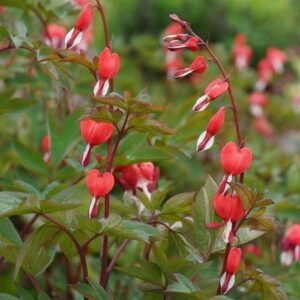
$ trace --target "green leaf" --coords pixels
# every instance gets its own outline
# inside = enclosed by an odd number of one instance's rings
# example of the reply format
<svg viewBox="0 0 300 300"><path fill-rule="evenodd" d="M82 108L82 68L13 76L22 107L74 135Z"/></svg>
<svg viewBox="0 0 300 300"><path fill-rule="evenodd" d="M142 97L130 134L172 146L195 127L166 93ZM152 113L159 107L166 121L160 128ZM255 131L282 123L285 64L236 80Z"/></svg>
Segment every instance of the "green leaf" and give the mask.
<svg viewBox="0 0 300 300"><path fill-rule="evenodd" d="M51 151L51 164L54 166L58 166L59 164L75 145L76 139L79 135L79 124L78 122L82 112L81 110L77 110L67 117L64 122L61 130L59 131L56 117L56 113L54 111L50 111L48 118L48 128L50 137Z"/></svg>
<svg viewBox="0 0 300 300"><path fill-rule="evenodd" d="M177 273L174 274L177 280L177 282L175 282L168 286L166 290L168 292L172 292L189 294L195 292L199 291L198 290L194 285L188 278L181 274Z"/></svg>
<svg viewBox="0 0 300 300"><path fill-rule="evenodd" d="M0 295L0 300L19 300L19 299L11 295L2 293Z"/></svg>
<svg viewBox="0 0 300 300"><path fill-rule="evenodd" d="M156 120L145 120L142 118L133 118L129 123L129 128L132 130L146 132L156 133L166 135L173 135L177 132L167 126L167 125Z"/></svg>
<svg viewBox="0 0 300 300"><path fill-rule="evenodd" d="M38 299L36 300L51 300L51 299L45 292L41 292L40 294L39 292Z"/></svg>
<svg viewBox="0 0 300 300"><path fill-rule="evenodd" d="M108 293L102 286L94 281L93 282L91 279L90 284L80 283L76 284L78 285L72 285L72 288L88 299L91 300L113 300L113 297L110 295Z"/></svg>
<svg viewBox="0 0 300 300"><path fill-rule="evenodd" d="M10 99L6 100L6 99L1 100L0 107L0 114L11 113L13 112L22 111L31 106L37 103L36 102L34 99L30 99L14 98L15 99Z"/></svg>
<svg viewBox="0 0 300 300"><path fill-rule="evenodd" d="M191 210L191 206L195 198L196 193L192 192L188 193L182 193L175 195L168 199L164 205L162 210L162 214L168 214L185 213L189 213Z"/></svg>
<svg viewBox="0 0 300 300"><path fill-rule="evenodd" d="M243 227L240 227L236 235L237 237L234 241L233 245L236 246L242 245L254 240L260 237L266 233L267 232L252 229ZM212 254L213 253L225 250L226 246L226 245L222 239L217 239L212 250Z"/></svg>
<svg viewBox="0 0 300 300"><path fill-rule="evenodd" d="M49 224L45 224L37 229L31 233L22 246L18 257L16 263L14 275L15 279L16 279L21 267L28 273L34 276L37 276L43 273L53 260L55 253L55 245L56 247L59 232L58 228L54 226Z"/></svg>
<svg viewBox="0 0 300 300"><path fill-rule="evenodd" d="M131 277L138 278L146 282L148 282L162 286L162 279L163 275L161 271L157 265L149 261L144 261L142 262L141 262L140 266L136 266L116 267L115 269Z"/></svg>
<svg viewBox="0 0 300 300"><path fill-rule="evenodd" d="M239 197L243 204L244 209L246 210L250 209L253 205L255 201L255 195L244 185L240 183L235 183L231 182L230 185L232 187Z"/></svg>
<svg viewBox="0 0 300 300"><path fill-rule="evenodd" d="M4 219L0 219L0 235L10 241L13 245L17 247L21 247L23 243L18 233L10 219L6 218Z"/></svg>
<svg viewBox="0 0 300 300"><path fill-rule="evenodd" d="M16 286L17 292L21 300L35 300L33 296L32 296L30 292L29 292L25 289L22 287L18 285Z"/></svg>
<svg viewBox="0 0 300 300"><path fill-rule="evenodd" d="M21 164L25 167L34 172L44 176L47 176L48 172L46 166L40 153L39 153L33 148L29 146L24 145L14 140L13 145L13 146L15 150Z"/></svg>
<svg viewBox="0 0 300 300"><path fill-rule="evenodd" d="M4 192L0 192L0 218L33 213L51 213L59 211L64 211L76 208L82 204L72 199L65 198L64 201L66 202L49 200L44 200L40 201L36 196L32 195L28 195L21 193Z"/></svg>

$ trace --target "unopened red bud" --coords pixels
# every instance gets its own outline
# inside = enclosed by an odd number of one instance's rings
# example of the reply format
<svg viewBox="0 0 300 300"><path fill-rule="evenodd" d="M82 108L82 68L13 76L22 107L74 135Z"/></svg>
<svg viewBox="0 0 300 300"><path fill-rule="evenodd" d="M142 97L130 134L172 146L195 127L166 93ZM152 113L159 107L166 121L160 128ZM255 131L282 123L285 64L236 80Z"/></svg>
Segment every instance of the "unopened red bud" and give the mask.
<svg viewBox="0 0 300 300"><path fill-rule="evenodd" d="M221 129L224 123L225 119L226 111L225 107L221 107L217 113L209 120L207 128L207 132L213 136L217 134Z"/></svg>

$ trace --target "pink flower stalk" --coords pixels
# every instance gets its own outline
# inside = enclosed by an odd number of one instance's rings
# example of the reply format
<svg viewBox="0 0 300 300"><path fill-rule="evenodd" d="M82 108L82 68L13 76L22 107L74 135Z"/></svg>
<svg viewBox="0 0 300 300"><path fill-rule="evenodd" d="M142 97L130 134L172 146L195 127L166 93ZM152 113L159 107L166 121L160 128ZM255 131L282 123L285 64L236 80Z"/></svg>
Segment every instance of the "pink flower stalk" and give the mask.
<svg viewBox="0 0 300 300"><path fill-rule="evenodd" d="M65 38L65 47L68 48L72 48L78 45L81 41L83 37L83 33L88 29L92 22L93 18L93 9L92 4L87 4L83 9L76 22L74 26L67 34Z"/></svg>
<svg viewBox="0 0 300 300"><path fill-rule="evenodd" d="M214 140L214 136L219 133L220 129L221 130L225 120L226 111L225 107L221 107L217 113L213 116L211 118L208 123L207 129L199 136L197 143L197 151L201 152L209 149L213 146Z"/></svg>
<svg viewBox="0 0 300 300"><path fill-rule="evenodd" d="M205 110L208 106L210 102L216 99L226 92L228 88L228 82L225 81L220 79L215 79L206 87L204 95L198 98L194 106L193 107L193 111L197 112L201 112Z"/></svg>

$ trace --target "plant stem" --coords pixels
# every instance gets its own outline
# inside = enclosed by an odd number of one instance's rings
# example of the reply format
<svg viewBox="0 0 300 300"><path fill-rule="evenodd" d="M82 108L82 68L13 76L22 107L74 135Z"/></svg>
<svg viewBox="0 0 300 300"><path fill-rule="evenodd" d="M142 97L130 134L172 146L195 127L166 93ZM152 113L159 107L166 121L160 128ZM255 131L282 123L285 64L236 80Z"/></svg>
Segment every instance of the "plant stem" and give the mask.
<svg viewBox="0 0 300 300"><path fill-rule="evenodd" d="M71 240L76 248L79 255L82 269L83 275L83 279L85 283L88 283L88 272L87 265L84 252L81 247L75 236L62 224L48 215L44 214L41 214L43 217L55 225L63 231Z"/></svg>
<svg viewBox="0 0 300 300"><path fill-rule="evenodd" d="M233 115L234 119L235 127L237 138L238 143L241 148L243 141L243 140L241 136L240 129L240 125L238 116L238 112L234 95L232 90L231 83L222 64L216 55L210 47L209 44L202 39L191 29L190 25L188 25L187 30L195 37L199 39L201 45L204 45L205 48L211 57L214 63L216 64L220 71L225 81L228 82L228 93L230 98Z"/></svg>
<svg viewBox="0 0 300 300"><path fill-rule="evenodd" d="M125 240L121 245L113 258L107 269L107 273L110 274L115 264L122 253L126 247L129 241L130 240Z"/></svg>

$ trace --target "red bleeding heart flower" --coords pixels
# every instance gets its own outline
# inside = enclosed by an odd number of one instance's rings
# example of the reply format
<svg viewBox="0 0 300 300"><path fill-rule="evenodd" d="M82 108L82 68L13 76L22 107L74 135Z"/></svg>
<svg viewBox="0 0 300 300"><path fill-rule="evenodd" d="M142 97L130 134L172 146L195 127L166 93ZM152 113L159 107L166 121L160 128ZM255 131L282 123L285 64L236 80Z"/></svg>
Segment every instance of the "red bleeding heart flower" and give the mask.
<svg viewBox="0 0 300 300"><path fill-rule="evenodd" d="M256 118L254 121L254 127L256 131L264 137L268 139L271 139L273 136L273 131L271 126L267 120L264 116L263 116Z"/></svg>
<svg viewBox="0 0 300 300"><path fill-rule="evenodd" d="M114 176L110 173L105 171L102 175L97 169L93 169L91 170L90 170L86 178L86 185L89 191L93 198L89 209L89 218L96 218L98 214L98 204L99 198L100 198L108 194L112 189L114 185Z"/></svg>
<svg viewBox="0 0 300 300"><path fill-rule="evenodd" d="M116 53L112 53L110 49L107 46L102 52L99 57L98 64L98 69L99 79L95 86L94 91L94 95L96 95L105 96L107 93L109 89L109 80L111 80L118 72L120 65L120 59L118 54Z"/></svg>
<svg viewBox="0 0 300 300"><path fill-rule="evenodd" d="M106 141L112 136L114 129L113 125L110 123L103 122L99 122L89 119L85 119L80 122L80 127L81 133L87 144L86 148L81 159L81 164L84 166L88 165L90 161L90 157L93 146L100 145Z"/></svg>
<svg viewBox="0 0 300 300"><path fill-rule="evenodd" d="M81 42L83 35L84 32L88 29L92 22L93 16L93 9L92 4L87 4L83 9L76 22L74 26L67 34L65 38L65 44L66 48L72 48L79 44Z"/></svg>
<svg viewBox="0 0 300 300"><path fill-rule="evenodd" d="M281 257L280 255L281 264L285 266L289 266L290 265L294 262L299 262L300 260L300 224L294 224L289 227L289 228L282 241L281 242Z"/></svg>
<svg viewBox="0 0 300 300"><path fill-rule="evenodd" d="M228 255L225 268L225 271L221 277L220 281L220 285L222 294L224 294L234 286L235 280L235 274L239 266L242 254L242 250L240 248L232 247Z"/></svg>
<svg viewBox="0 0 300 300"><path fill-rule="evenodd" d="M214 136L219 133L224 123L225 119L226 111L225 107L221 107L217 113L209 120L207 128L199 137L197 143L197 151L203 151L211 148L214 142Z"/></svg>
<svg viewBox="0 0 300 300"><path fill-rule="evenodd" d="M46 29L48 31L43 33L45 41L45 43L49 46L51 46L55 48L62 48L64 44L64 38L66 34L66 31L65 27L62 26L57 24L49 24Z"/></svg>
<svg viewBox="0 0 300 300"><path fill-rule="evenodd" d="M225 173L228 175L238 175L245 172L250 166L252 162L252 153L247 147L239 148L236 143L232 142L228 142L223 148L221 152L221 163Z"/></svg>
<svg viewBox="0 0 300 300"><path fill-rule="evenodd" d="M272 78L274 73L274 70L272 65L270 61L266 58L264 58L258 63L257 70L259 80L258 81L255 86L255 89L258 91L263 91Z"/></svg>
<svg viewBox="0 0 300 300"><path fill-rule="evenodd" d="M174 40L168 43L167 46L168 50L172 51L176 51L182 49L187 49L194 52L198 50L199 48L199 39L195 37L189 37L186 41L182 42L183 41ZM179 35L173 37L175 38L180 39L186 38L188 36L181 34L183 35ZM171 36L167 37L170 38L170 37Z"/></svg>
<svg viewBox="0 0 300 300"><path fill-rule="evenodd" d="M209 84L207 86L205 90L205 94L199 98L197 100L193 108L193 111L198 112L204 111L206 109L210 102L214 100L220 96L227 91L228 87L228 82L220 79L215 79Z"/></svg>
<svg viewBox="0 0 300 300"><path fill-rule="evenodd" d="M246 69L248 66L251 60L253 53L252 49L246 44L247 39L245 35L241 34L238 34L235 39L235 43L232 54L233 56L234 63L237 68L242 71Z"/></svg>
<svg viewBox="0 0 300 300"><path fill-rule="evenodd" d="M146 162L148 163L143 163L126 166L120 166L115 169L114 173L116 181L120 184L122 188L130 193L132 198L136 203L140 212L144 211L144 206L135 196L137 189L141 190L146 195L149 200L151 200L151 192L157 187L157 183L159 178L159 172L160 174L159 168L154 166L153 162Z"/></svg>
<svg viewBox="0 0 300 300"><path fill-rule="evenodd" d="M51 157L49 156L51 156L50 149L50 140L48 135L45 135L42 140L42 149L44 153L43 159L46 164L49 164L50 162Z"/></svg>
<svg viewBox="0 0 300 300"><path fill-rule="evenodd" d="M258 92L253 92L249 97L250 108L251 112L255 117L259 117L263 115L263 111L262 108L266 106L268 102L268 98L267 97L264 93Z"/></svg>
<svg viewBox="0 0 300 300"><path fill-rule="evenodd" d="M287 58L286 54L281 50L280 49L272 48L268 48L267 51L267 58L271 64L276 73L281 74L284 70L284 63L286 62Z"/></svg>
<svg viewBox="0 0 300 300"><path fill-rule="evenodd" d="M261 248L253 243L251 243L249 244L245 246L244 246L243 250L244 254L251 254L257 257L261 257L262 252Z"/></svg>
<svg viewBox="0 0 300 300"><path fill-rule="evenodd" d="M232 231L232 223L237 221L243 218L245 214L245 211L242 202L238 196L237 195L231 196L227 193L224 194L226 195L218 194L216 195L213 200L213 204L216 212L221 219L223 219L226 224L225 230L224 231L222 237L225 243L228 243L231 238L233 238Z"/></svg>
<svg viewBox="0 0 300 300"><path fill-rule="evenodd" d="M180 70L175 73L174 77L177 78L181 78L191 74L194 72L199 74L204 73L207 69L207 65L204 57L203 56L199 56L195 58L190 66L186 68Z"/></svg>

